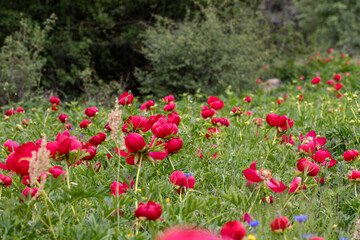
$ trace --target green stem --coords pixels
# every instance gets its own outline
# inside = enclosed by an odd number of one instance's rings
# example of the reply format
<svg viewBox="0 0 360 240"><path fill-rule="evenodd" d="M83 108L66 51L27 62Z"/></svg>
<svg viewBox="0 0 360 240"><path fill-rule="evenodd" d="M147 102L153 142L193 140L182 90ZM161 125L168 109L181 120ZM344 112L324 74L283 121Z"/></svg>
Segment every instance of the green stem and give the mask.
<svg viewBox="0 0 360 240"><path fill-rule="evenodd" d="M257 194L253 203L250 208L248 212L250 214L251 211L256 202L260 192L261 188L259 187Z"/></svg>
<svg viewBox="0 0 360 240"><path fill-rule="evenodd" d="M136 177L135 190L135 194L139 193L138 192L138 184L140 173L142 160L142 156L141 155L139 156L140 160L138 166L137 176ZM138 198L136 198L135 203L135 209L139 208L138 207Z"/></svg>
<svg viewBox="0 0 360 240"><path fill-rule="evenodd" d="M168 158L171 164L173 170L175 171L175 169L170 157L168 155Z"/></svg>

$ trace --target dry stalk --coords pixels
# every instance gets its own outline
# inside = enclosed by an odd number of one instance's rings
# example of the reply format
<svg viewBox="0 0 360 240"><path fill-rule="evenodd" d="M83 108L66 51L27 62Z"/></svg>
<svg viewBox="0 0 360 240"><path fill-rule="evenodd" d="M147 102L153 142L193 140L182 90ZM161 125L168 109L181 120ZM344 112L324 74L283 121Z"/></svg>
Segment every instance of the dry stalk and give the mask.
<svg viewBox="0 0 360 240"><path fill-rule="evenodd" d="M360 238L360 219L357 219L355 226L355 230L352 238L350 239L353 240L359 240Z"/></svg>
<svg viewBox="0 0 360 240"><path fill-rule="evenodd" d="M118 137L119 129L122 123L122 111L118 102L118 98L116 98L115 103L115 110L112 110L108 115L108 120L109 126L111 129L111 135L113 140L116 141L117 137ZM120 145L123 146L124 142L124 135L125 134L121 133L120 138Z"/></svg>
<svg viewBox="0 0 360 240"><path fill-rule="evenodd" d="M44 135L42 139L41 146L38 151L38 152L33 151L32 154L32 158L29 165L29 169L30 185L33 186L37 183L36 182L41 175L42 173L47 171L49 167L49 161L50 151L46 149L46 136ZM41 193L44 188L46 180L46 176L42 176L40 182L40 186L37 193L33 198L37 198Z"/></svg>

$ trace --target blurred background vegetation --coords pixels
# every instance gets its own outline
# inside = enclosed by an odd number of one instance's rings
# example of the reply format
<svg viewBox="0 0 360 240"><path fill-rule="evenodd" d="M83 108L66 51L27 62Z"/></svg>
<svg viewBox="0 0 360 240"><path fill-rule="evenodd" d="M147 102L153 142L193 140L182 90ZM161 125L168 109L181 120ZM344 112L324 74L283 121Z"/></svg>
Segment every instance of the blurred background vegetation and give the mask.
<svg viewBox="0 0 360 240"><path fill-rule="evenodd" d="M358 22L360 14L360 2L356 0L218 0L145 0L29 0L27 1L1 1L0 6L0 69L0 82L4 94L0 95L0 104L4 105L14 101L24 100L35 94L56 94L64 100L79 99L86 101L95 101L103 104L112 103L114 97L129 89L138 95L155 95L159 97L169 94L193 93L200 90L205 94L219 94L230 85L237 93L253 88L256 78L267 79L275 76L285 81L298 76L296 59L314 50L322 51L330 47L355 55L360 46L360 26Z"/></svg>

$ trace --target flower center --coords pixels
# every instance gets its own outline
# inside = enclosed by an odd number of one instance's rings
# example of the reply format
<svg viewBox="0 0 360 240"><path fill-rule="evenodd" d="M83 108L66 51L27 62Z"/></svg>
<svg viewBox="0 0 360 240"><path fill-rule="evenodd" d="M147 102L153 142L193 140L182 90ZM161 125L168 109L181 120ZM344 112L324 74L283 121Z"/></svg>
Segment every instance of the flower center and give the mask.
<svg viewBox="0 0 360 240"><path fill-rule="evenodd" d="M259 174L260 178L265 179L271 179L271 171L270 171L266 169L261 169L259 172Z"/></svg>

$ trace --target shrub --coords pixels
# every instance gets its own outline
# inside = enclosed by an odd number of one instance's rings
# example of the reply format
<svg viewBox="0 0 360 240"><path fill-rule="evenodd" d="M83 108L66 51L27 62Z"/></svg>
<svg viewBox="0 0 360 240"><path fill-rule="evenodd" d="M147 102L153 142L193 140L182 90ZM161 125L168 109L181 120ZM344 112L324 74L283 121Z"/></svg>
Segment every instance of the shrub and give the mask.
<svg viewBox="0 0 360 240"><path fill-rule="evenodd" d="M318 44L323 48L344 48L343 50L350 51L356 51L360 49L360 30L358 22L360 11L360 2L355 0L345 0L341 1L335 0L320 0L316 1L308 0L302 0L297 3L297 8L300 13L300 18L299 16L301 30L309 39Z"/></svg>
<svg viewBox="0 0 360 240"><path fill-rule="evenodd" d="M182 92L194 93L198 89L210 94L222 93L230 84L236 92L251 88L255 82L256 73L261 66L265 65L271 54L271 49L266 44L268 33L268 29L266 24L261 23L259 15L246 8L232 7L230 12L226 9L221 10L211 7L202 9L201 14L193 20L186 20L179 24L165 18L157 17L157 23L152 27L148 28L144 35L142 52L154 68L149 71L136 70L135 75L141 84L140 91L146 94L165 95L169 93L178 94Z"/></svg>
<svg viewBox="0 0 360 240"><path fill-rule="evenodd" d="M43 46L46 40L48 33L52 28L56 20L56 16L51 14L50 18L45 21L44 28L26 19L22 19L20 23L20 29L6 38L0 52L0 83L3 88L3 93L0 97L1 104L5 104L10 101L16 101L23 100L34 88L40 84L42 74L41 71L47 60L42 56Z"/></svg>

